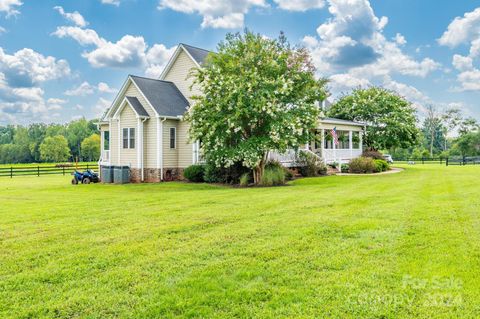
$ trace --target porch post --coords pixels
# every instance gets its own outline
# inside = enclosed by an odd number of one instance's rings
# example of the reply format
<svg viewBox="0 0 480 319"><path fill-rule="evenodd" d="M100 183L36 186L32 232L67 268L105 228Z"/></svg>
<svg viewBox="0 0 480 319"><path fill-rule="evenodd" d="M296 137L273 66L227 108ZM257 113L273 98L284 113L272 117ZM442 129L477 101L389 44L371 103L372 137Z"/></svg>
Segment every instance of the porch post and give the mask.
<svg viewBox="0 0 480 319"><path fill-rule="evenodd" d="M321 131L321 157L322 157L324 162L326 163L325 152L324 154L325 142L325 129L322 128Z"/></svg>
<svg viewBox="0 0 480 319"><path fill-rule="evenodd" d="M350 155L350 159L354 158L353 157L353 143L352 136L353 138L353 133L350 129L349 134L349 145Z"/></svg>

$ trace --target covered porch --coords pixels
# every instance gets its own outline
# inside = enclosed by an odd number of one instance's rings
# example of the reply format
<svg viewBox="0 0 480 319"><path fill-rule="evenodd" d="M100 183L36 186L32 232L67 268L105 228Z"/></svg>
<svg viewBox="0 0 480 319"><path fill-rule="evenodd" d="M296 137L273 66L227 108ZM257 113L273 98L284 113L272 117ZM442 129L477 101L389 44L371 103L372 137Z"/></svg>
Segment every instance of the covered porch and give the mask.
<svg viewBox="0 0 480 319"><path fill-rule="evenodd" d="M352 159L361 156L363 149L363 140L364 124L356 122L349 121L331 118L325 118L320 121L319 126L315 131L315 139L305 147L317 155L327 164L334 163L347 163ZM332 132L335 128L338 139L338 144L334 143L334 138Z"/></svg>

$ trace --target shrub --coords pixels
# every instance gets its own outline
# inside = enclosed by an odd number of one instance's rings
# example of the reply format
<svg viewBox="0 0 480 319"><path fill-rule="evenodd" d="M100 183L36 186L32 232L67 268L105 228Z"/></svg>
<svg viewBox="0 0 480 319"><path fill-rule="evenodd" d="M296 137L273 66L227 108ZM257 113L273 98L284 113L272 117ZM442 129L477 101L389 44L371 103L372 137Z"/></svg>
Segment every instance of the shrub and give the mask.
<svg viewBox="0 0 480 319"><path fill-rule="evenodd" d="M381 172L386 171L389 169L389 166L388 162L384 160L377 159L375 160L374 160L376 167L375 171L377 172Z"/></svg>
<svg viewBox="0 0 480 319"><path fill-rule="evenodd" d="M382 160L384 159L383 154L378 151L374 150L366 150L362 152L362 157L368 157L374 159L378 159Z"/></svg>
<svg viewBox="0 0 480 319"><path fill-rule="evenodd" d="M211 162L207 162L205 169L204 180L208 183L226 183L235 184L239 183L240 177L245 173L249 173L250 169L246 168L239 162L238 162L231 166L227 168L223 167L218 167Z"/></svg>
<svg viewBox="0 0 480 319"><path fill-rule="evenodd" d="M270 168L276 168L284 170L285 180L292 180L294 175L292 171L289 169L285 167L279 162L274 160L271 160L267 162L265 166L265 169Z"/></svg>
<svg viewBox="0 0 480 319"><path fill-rule="evenodd" d="M241 175L239 182L241 187L247 187L249 185L250 179L250 173L245 173Z"/></svg>
<svg viewBox="0 0 480 319"><path fill-rule="evenodd" d="M326 175L327 171L326 165L315 155L308 152L300 151L299 154L299 162L298 162L300 174L305 177L311 177L321 175Z"/></svg>
<svg viewBox="0 0 480 319"><path fill-rule="evenodd" d="M183 175L186 179L192 182L204 182L205 167L202 165L192 165L184 169Z"/></svg>
<svg viewBox="0 0 480 319"><path fill-rule="evenodd" d="M342 172L346 172L349 171L349 165L347 164L341 164L341 170Z"/></svg>
<svg viewBox="0 0 480 319"><path fill-rule="evenodd" d="M349 172L352 173L371 173L375 171L376 169L376 165L373 159L369 157L363 157L363 156L351 160L349 164Z"/></svg>
<svg viewBox="0 0 480 319"><path fill-rule="evenodd" d="M261 183L259 184L262 186L270 186L281 185L285 184L285 172L283 168L283 167L270 166L265 168Z"/></svg>

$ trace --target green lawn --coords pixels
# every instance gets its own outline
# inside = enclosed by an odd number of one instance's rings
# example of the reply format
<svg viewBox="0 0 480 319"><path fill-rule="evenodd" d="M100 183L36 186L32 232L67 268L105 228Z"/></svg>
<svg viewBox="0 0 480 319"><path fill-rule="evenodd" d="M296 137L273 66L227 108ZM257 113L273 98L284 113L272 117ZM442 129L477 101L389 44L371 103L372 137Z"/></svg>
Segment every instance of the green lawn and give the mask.
<svg viewBox="0 0 480 319"><path fill-rule="evenodd" d="M480 314L480 166L448 167L434 164L410 166L402 173L379 176L344 176L300 179L285 187L240 189L208 185L179 183L123 185L70 185L69 176L0 178L0 318L169 318L173 317L220 318L244 317L253 318L477 318Z"/></svg>

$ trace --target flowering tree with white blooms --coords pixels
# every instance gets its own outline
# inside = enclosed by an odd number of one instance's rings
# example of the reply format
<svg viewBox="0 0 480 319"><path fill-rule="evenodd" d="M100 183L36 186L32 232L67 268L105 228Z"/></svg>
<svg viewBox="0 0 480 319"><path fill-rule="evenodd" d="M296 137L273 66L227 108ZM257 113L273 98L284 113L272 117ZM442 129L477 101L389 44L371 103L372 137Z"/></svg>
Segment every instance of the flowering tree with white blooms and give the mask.
<svg viewBox="0 0 480 319"><path fill-rule="evenodd" d="M253 169L254 181L258 184L261 180L269 151L285 152L289 148L293 148L308 142L317 123L320 113L319 102L326 98L326 79L317 80L314 75L315 71L307 49L291 47L282 33L278 39L270 39L246 30L244 34L228 34L225 40L219 44L217 53L208 56L203 66L193 71L195 80L193 85L198 86L203 95L193 97L195 103L186 116L190 124L190 135L192 139L201 141L203 153L207 160L218 166L228 167L237 162L242 162L244 166Z"/></svg>

